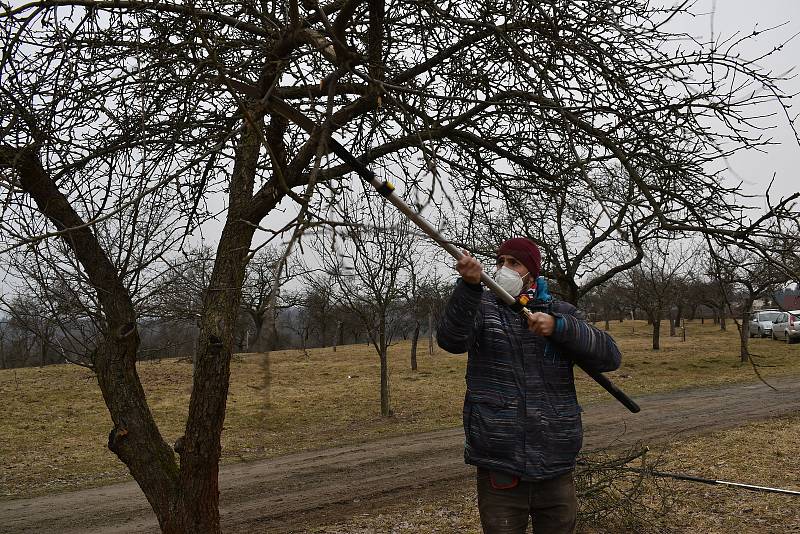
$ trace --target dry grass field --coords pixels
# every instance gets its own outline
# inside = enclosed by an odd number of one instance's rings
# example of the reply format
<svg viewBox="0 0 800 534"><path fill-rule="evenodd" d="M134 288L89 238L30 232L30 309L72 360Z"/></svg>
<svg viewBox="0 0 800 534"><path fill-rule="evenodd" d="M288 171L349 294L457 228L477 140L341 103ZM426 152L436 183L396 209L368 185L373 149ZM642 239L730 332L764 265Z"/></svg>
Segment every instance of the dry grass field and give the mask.
<svg viewBox="0 0 800 534"><path fill-rule="evenodd" d="M659 479L663 492L669 495L668 506L660 516L653 516L650 523L628 527L617 524L580 524L577 534L637 533L779 534L800 532L800 497L748 491L733 488ZM800 450L800 415L746 425L733 430L718 432L665 445L650 453L663 456L662 470L691 474L705 478L765 485L800 491L795 450ZM379 514L362 514L346 521L308 530L314 534L393 534L442 533L481 534L474 487L467 483L433 499L428 496L410 502L400 503Z"/></svg>
<svg viewBox="0 0 800 534"><path fill-rule="evenodd" d="M247 354L234 356L226 422L223 437L223 463L227 463L357 442L388 436L459 426L464 386L465 357L439 351L431 356L421 349L418 372L409 371L409 342L398 342L390 353L393 417L383 418L379 416L378 359L371 346L310 349L307 358L302 351L273 352L270 357L270 381L267 389L263 354ZM126 469L105 446L111 423L91 370L59 364L48 367L0 371L0 499L18 498L127 480ZM609 376L632 397L645 393L757 380L749 364L739 364L737 334L732 323L728 332L721 332L712 323L688 322L687 339L663 337L661 351L649 350L649 328L642 322L611 323L611 331L624 351L623 367ZM172 444L181 434L191 387L191 366L187 361L171 360L141 362L138 368L151 408L166 440ZM766 339L753 339L752 346L763 378L800 374L800 345L789 346ZM579 375L578 385L581 402L588 405L609 396L589 379ZM734 450L749 452L750 433L729 433L742 441ZM747 462L731 468L731 478L739 478L753 466ZM787 436L796 436L797 419L773 424L786 426Z"/></svg>

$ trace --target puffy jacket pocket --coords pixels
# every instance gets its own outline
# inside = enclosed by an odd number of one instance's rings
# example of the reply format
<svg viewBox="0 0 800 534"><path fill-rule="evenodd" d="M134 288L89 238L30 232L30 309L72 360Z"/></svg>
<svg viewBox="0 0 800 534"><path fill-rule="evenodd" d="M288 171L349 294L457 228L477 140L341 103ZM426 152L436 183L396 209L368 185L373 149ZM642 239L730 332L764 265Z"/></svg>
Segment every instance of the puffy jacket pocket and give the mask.
<svg viewBox="0 0 800 534"><path fill-rule="evenodd" d="M572 385L574 381L574 377L572 369L573 365L572 361L562 357L559 350L552 345L549 341L545 347L544 355L541 362L543 378L547 384L554 386L563 386Z"/></svg>
<svg viewBox="0 0 800 534"><path fill-rule="evenodd" d="M544 386L545 396L556 417L563 416L567 417L578 415L581 411L576 398L572 362L561 358L556 352L544 358L541 363L541 367Z"/></svg>
<svg viewBox="0 0 800 534"><path fill-rule="evenodd" d="M574 407L565 407L559 415L547 418L543 435L546 450L549 450L554 463L564 463L568 464L573 462L582 445L583 434L579 407L575 405Z"/></svg>
<svg viewBox="0 0 800 534"><path fill-rule="evenodd" d="M488 459L511 460L522 447L522 434L517 420L518 416L518 406L516 401L510 401L493 392L476 392L468 391L465 406L464 420L468 448L470 455Z"/></svg>

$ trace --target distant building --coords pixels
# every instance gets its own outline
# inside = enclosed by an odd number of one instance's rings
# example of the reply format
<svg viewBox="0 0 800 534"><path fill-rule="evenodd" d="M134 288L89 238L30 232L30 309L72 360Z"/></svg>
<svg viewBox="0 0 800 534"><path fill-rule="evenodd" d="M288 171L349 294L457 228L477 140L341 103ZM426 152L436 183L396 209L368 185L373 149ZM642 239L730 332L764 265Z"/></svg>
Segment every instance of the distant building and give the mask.
<svg viewBox="0 0 800 534"><path fill-rule="evenodd" d="M776 302L781 309L788 310L795 310L800 309L800 290L794 289L796 290L782 290L775 293L774 296Z"/></svg>

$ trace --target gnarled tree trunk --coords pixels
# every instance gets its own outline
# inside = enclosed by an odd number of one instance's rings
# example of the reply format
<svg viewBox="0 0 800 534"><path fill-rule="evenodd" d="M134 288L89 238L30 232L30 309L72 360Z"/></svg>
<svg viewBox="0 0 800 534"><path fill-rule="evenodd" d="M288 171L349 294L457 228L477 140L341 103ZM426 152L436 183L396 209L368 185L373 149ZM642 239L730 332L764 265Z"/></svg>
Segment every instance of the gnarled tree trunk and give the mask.
<svg viewBox="0 0 800 534"><path fill-rule="evenodd" d="M411 370L416 372L417 368L417 350L420 331L421 325L417 320L415 327L412 337L411 352L410 356L411 358Z"/></svg>

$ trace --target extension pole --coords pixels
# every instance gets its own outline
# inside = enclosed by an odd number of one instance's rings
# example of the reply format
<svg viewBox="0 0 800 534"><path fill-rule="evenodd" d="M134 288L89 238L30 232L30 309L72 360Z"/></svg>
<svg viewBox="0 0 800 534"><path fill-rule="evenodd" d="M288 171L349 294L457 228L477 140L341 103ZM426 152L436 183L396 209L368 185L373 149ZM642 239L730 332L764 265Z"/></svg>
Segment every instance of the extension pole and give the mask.
<svg viewBox="0 0 800 534"><path fill-rule="evenodd" d="M682 474L645 470L647 469L628 468L625 470L630 470L650 474L657 477L674 479L700 483L710 485L724 485L754 491L776 493L800 496L800 491L760 486L740 483L720 480L709 479Z"/></svg>
<svg viewBox="0 0 800 534"><path fill-rule="evenodd" d="M426 219L421 216L394 192L394 186L388 181L379 181L374 173L352 155L346 148L333 138L329 136L327 141L329 148L366 182L370 185L453 257L457 260L461 259L463 255L460 250L442 236ZM631 412L636 413L640 411L640 407L604 375L598 371L584 367L579 362L575 362L578 366L627 408ZM315 130L315 123L277 97L272 96L268 99L272 108L310 133ZM482 270L481 281L504 302L512 307L518 301L494 281L486 272ZM518 311L527 318L533 313L528 308L521 306Z"/></svg>

